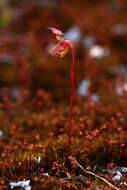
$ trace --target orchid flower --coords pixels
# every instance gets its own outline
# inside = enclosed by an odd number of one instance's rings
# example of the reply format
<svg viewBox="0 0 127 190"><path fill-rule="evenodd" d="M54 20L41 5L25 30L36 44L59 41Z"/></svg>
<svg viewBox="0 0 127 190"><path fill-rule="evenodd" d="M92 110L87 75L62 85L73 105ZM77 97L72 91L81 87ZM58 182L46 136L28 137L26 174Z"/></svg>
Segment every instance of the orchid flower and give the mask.
<svg viewBox="0 0 127 190"><path fill-rule="evenodd" d="M58 42L55 47L54 47L49 51L50 53L55 51L60 57L64 57L69 51L70 49L72 53L72 58L71 75L71 84L70 101L70 106L69 121L69 125L67 130L68 134L68 155L71 155L71 151L72 137L72 109L74 98L74 74L75 58L75 50L74 46L69 40L64 38L63 36L63 32L55 28L51 27L47 27L47 29L48 29L55 35Z"/></svg>
<svg viewBox="0 0 127 190"><path fill-rule="evenodd" d="M47 27L47 29L48 29L55 35L58 42L56 46L52 48L49 52L50 53L54 51L61 57L64 57L69 51L69 49L74 49L74 47L72 43L68 40L62 37L64 34L63 35L62 31L59 30L52 27Z"/></svg>

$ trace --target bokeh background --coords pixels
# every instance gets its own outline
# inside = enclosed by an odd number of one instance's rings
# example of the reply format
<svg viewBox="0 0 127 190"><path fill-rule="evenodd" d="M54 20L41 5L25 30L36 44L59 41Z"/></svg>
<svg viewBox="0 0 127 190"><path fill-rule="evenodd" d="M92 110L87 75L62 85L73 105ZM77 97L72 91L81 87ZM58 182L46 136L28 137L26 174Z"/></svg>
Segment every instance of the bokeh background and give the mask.
<svg viewBox="0 0 127 190"><path fill-rule="evenodd" d="M1 0L0 3L0 95L1 97L8 92L11 99L15 100L21 96L22 89L26 89L30 92L29 96L34 96L38 89L43 89L43 92L51 94L50 95L55 102L63 101L69 101L70 81L71 53L62 59L57 56L50 55L48 52L51 47L57 43L54 37L46 28L46 26L50 26L55 27L61 30L65 33L65 37L72 41L75 45L76 49L76 58L75 91L76 95L85 99L90 99L94 101L112 102L116 103L118 99L122 100L126 98L127 92L127 38L127 0L84 0L32 0Z"/></svg>
<svg viewBox="0 0 127 190"><path fill-rule="evenodd" d="M24 189L28 188L33 190L46 189L54 190L73 189L83 190L87 188L93 190L101 189L106 190L112 189L102 182L95 178L85 174L81 170L75 163L73 157L69 157L68 150L70 145L72 150L72 154L85 170L94 172L116 186L120 189L124 190L127 185L126 175L127 173L127 0L0 0L0 189L10 189L11 182L20 182L26 180L30 180L31 188L27 185ZM72 143L69 143L69 134L71 131L69 127L70 83L70 73L72 56L70 52L63 58L48 52L57 42L54 35L46 28L48 26L58 28L64 32L64 37L68 39L74 44L76 51L75 80L75 97L73 105L72 128ZM114 181L114 176L120 171L122 176L120 181Z"/></svg>

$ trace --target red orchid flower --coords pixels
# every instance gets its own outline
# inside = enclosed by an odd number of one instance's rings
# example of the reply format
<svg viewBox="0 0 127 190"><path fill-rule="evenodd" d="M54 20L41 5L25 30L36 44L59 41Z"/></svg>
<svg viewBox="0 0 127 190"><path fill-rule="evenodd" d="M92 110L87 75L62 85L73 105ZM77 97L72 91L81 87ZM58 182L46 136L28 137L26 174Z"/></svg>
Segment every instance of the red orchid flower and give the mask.
<svg viewBox="0 0 127 190"><path fill-rule="evenodd" d="M58 44L49 51L50 53L54 51L61 57L64 57L68 52L71 47L72 51L74 48L73 44L68 40L62 37L63 35L62 31L59 30L52 27L47 27L47 29L48 29L55 35L57 40L59 41Z"/></svg>
<svg viewBox="0 0 127 190"><path fill-rule="evenodd" d="M74 73L75 59L75 50L74 46L69 40L62 37L63 36L63 32L55 28L51 27L47 27L47 29L49 29L56 37L56 38L58 41L57 45L54 47L49 51L50 53L54 51L57 52L60 57L64 57L69 51L70 49L72 53L72 58L71 75L71 84L70 101L70 106L69 121L69 125L67 130L68 134L68 155L71 155L71 151L72 137L72 109L74 98L74 75L75 71Z"/></svg>

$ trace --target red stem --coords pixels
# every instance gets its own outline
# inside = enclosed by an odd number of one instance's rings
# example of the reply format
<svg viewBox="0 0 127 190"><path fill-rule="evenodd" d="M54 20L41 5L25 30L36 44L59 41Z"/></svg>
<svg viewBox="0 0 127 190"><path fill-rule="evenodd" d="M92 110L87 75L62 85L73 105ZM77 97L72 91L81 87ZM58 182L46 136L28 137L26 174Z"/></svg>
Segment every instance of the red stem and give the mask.
<svg viewBox="0 0 127 190"><path fill-rule="evenodd" d="M71 84L70 99L70 108L69 119L68 134L68 155L71 155L72 152L71 151L72 137L72 110L74 99L74 80L75 68L74 70L75 64L75 51L76 50L72 49L72 63L70 76L71 78Z"/></svg>

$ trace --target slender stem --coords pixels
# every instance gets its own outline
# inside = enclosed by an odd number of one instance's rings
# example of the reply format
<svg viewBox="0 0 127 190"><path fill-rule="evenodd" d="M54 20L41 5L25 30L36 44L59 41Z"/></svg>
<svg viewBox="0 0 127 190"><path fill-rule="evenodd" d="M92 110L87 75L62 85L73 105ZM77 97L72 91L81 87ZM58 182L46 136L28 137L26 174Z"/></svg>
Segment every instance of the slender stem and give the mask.
<svg viewBox="0 0 127 190"><path fill-rule="evenodd" d="M71 151L72 137L72 110L74 98L74 80L75 68L74 70L75 64L75 51L76 50L72 49L72 63L70 76L71 80L71 84L70 99L70 108L69 119L68 134L68 155L71 155Z"/></svg>

